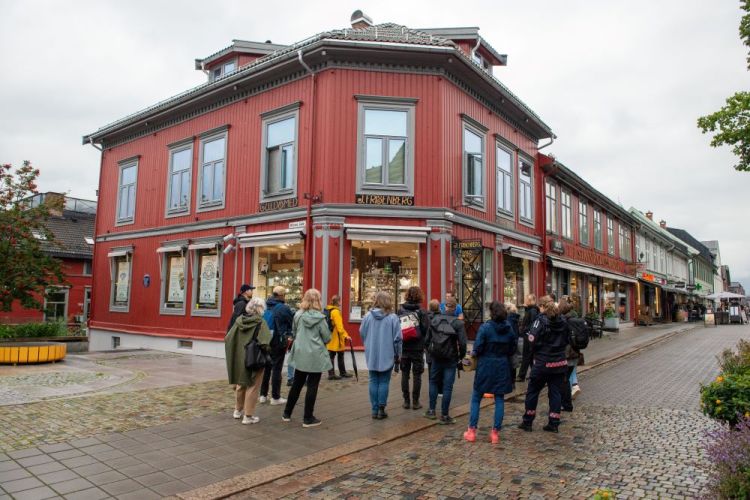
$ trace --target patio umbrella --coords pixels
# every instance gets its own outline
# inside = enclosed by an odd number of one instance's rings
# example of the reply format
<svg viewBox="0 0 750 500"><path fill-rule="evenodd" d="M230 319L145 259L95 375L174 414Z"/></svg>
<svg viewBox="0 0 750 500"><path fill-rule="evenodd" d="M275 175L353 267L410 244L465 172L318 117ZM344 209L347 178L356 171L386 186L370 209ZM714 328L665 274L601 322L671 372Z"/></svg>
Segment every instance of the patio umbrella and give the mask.
<svg viewBox="0 0 750 500"><path fill-rule="evenodd" d="M708 299L721 299L719 300L728 299L740 299L745 298L745 296L731 292L725 291L720 292L705 296Z"/></svg>
<svg viewBox="0 0 750 500"><path fill-rule="evenodd" d="M352 356L352 365L355 376L356 381L358 381L358 370L352 341L349 339L351 358Z"/></svg>

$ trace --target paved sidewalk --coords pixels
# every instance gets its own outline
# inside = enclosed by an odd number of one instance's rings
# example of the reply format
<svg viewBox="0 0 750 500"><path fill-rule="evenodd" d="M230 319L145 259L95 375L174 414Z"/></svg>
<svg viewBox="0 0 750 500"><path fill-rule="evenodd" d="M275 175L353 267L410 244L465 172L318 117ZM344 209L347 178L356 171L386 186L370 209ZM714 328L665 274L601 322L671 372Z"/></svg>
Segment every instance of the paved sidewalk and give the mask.
<svg viewBox="0 0 750 500"><path fill-rule="evenodd" d="M223 381L150 389L135 384L137 392L106 394L0 407L0 441L13 443L0 458L0 499L5 492L17 498L43 498L47 495L71 498L153 498L187 492L199 488L184 496L209 497L221 491L236 491L321 463L404 436L434 424L420 416L422 411L403 410L400 406L400 377L392 379L390 419L374 422L369 415L366 374L361 374L359 383L352 381L322 382L315 414L325 421L321 427L306 430L301 427L301 401L296 409L293 421L285 424L280 419L281 407L259 406L260 424L244 426L231 418L232 392ZM589 365L686 328L686 324L626 329L623 333L592 341L586 352ZM457 414L465 413L473 376L465 375L457 382L453 403ZM20 445L11 436L37 428L39 435L31 435ZM148 363L142 358L137 363L144 374L149 372ZM188 379L191 362L187 361L179 365ZM155 371L164 359L153 359ZM75 439L66 429L75 428ZM106 429L122 432L100 433Z"/></svg>

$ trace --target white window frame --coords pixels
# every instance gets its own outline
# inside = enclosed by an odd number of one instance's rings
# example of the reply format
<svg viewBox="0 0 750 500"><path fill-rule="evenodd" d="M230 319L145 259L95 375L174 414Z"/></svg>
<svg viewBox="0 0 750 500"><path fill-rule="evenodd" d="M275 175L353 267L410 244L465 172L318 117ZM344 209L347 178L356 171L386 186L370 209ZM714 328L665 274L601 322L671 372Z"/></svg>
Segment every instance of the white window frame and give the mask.
<svg viewBox="0 0 750 500"><path fill-rule="evenodd" d="M589 246L591 241L590 236L589 227L588 204L585 200L578 198L578 223L579 243L584 246ZM585 234L585 240L583 239Z"/></svg>
<svg viewBox="0 0 750 500"><path fill-rule="evenodd" d="M191 316L212 317L220 317L222 312L223 274L223 259L224 255L218 242L215 242L216 251L218 256L217 262L218 272L217 308L215 310L211 309L196 309L199 289L200 263L200 256L202 251L208 249L191 250L192 274L191 281L192 285L191 302Z"/></svg>
<svg viewBox="0 0 750 500"><path fill-rule="evenodd" d="M117 201L115 219L115 225L118 226L133 224L135 219L135 214L137 203L137 194L139 158L129 158L118 163ZM120 218L121 206L123 202L122 197L122 190L125 186L122 185L122 178L123 170L131 167L135 167L135 181L131 184L127 185L128 188L132 187L133 191L133 198L132 215Z"/></svg>
<svg viewBox="0 0 750 500"><path fill-rule="evenodd" d="M620 223L618 230L619 252L619 257L624 260L626 259L625 238L625 230L624 226Z"/></svg>
<svg viewBox="0 0 750 500"><path fill-rule="evenodd" d="M261 114L262 126L261 168L260 197L261 203L268 201L281 199L294 198L297 196L298 165L299 151L299 109L302 102L297 102L290 105ZM272 193L267 191L269 161L269 151L267 147L268 131L268 127L276 123L284 121L293 117L295 121L294 139L292 143L293 148L292 187L279 190L278 192ZM290 143L275 146L279 148Z"/></svg>
<svg viewBox="0 0 750 500"><path fill-rule="evenodd" d="M470 121L468 117L464 116L461 129L461 158L463 177L463 195L464 205L478 210L485 211L486 207L486 170L487 166L486 161L487 156L486 147L486 142L487 128L473 120ZM469 164L465 141L465 132L468 131L479 137L481 142L481 170L480 193L469 193Z"/></svg>
<svg viewBox="0 0 750 500"><path fill-rule="evenodd" d="M44 305L44 314L43 318L44 322L52 321L47 314L47 309L49 303L47 299L47 294L52 293L64 293L64 309L62 319L67 325L68 319L69 297L69 287L51 287L45 290ZM53 321L58 321L61 319L58 317ZM58 304L61 302L54 302L54 304Z"/></svg>
<svg viewBox="0 0 750 500"><path fill-rule="evenodd" d="M496 143L496 149L495 153L496 157L496 205L498 214L512 217L514 212L514 196L515 192L514 177L514 153L513 149L498 140ZM501 152L510 155L509 170L501 168L499 160ZM510 186L509 192L510 199L505 201L505 185L506 181ZM510 208L505 208L506 205Z"/></svg>
<svg viewBox="0 0 750 500"><path fill-rule="evenodd" d="M187 284L189 279L188 272L188 265L189 257L186 251L181 251L165 252L160 255L160 264L161 268L160 279L161 283L160 288L160 314L165 315L184 315L186 310L187 304L189 299L187 291ZM165 295L168 284L169 262L169 258L174 256L180 256L184 257L183 266L183 274L185 278L185 288L182 308L170 308L166 307Z"/></svg>
<svg viewBox="0 0 750 500"><path fill-rule="evenodd" d="M593 208L593 231L594 247L596 250L603 251L603 239L601 217L602 219L602 213L598 208Z"/></svg>
<svg viewBox="0 0 750 500"><path fill-rule="evenodd" d="M229 73L237 71L238 67L238 58L233 58L235 59L228 60L216 66L210 70L210 81L214 81L225 76ZM234 68L231 72L227 72L226 67L230 64L234 64ZM216 75L216 69L220 70L218 75Z"/></svg>
<svg viewBox="0 0 750 500"><path fill-rule="evenodd" d="M380 194L391 192L401 195L414 196L414 180L415 120L415 111L418 98L406 98L357 95L358 107L357 132L357 194ZM407 112L407 132L405 148L405 161L404 184L390 184L366 182L366 159L365 110L375 110ZM373 136L380 138L392 138L404 139L400 136ZM386 169L387 156L384 156L384 172Z"/></svg>
<svg viewBox="0 0 750 500"><path fill-rule="evenodd" d="M573 221L572 212L572 192L561 188L561 233L562 237L569 240L573 240L572 221ZM565 203L567 198L567 204Z"/></svg>
<svg viewBox="0 0 750 500"><path fill-rule="evenodd" d="M132 249L124 249L125 254L120 256L113 257L109 257L110 263L110 289L109 312L121 312L128 313L131 302L133 274L133 256ZM120 257L125 257L125 258L129 265L128 278L127 303L124 305L115 305L117 274L117 262ZM117 251L121 249L113 249L113 251Z"/></svg>
<svg viewBox="0 0 750 500"><path fill-rule="evenodd" d="M196 212L203 212L222 209L225 208L227 195L226 191L227 177L228 172L227 163L228 137L228 127L222 127L220 130L207 132L201 136L199 147L200 152L197 193L197 205ZM209 163L216 165L219 161L223 161L223 184L222 189L223 197L219 200L203 201L203 173L205 165L203 159L206 144L223 138L224 142L224 152L222 160L215 160Z"/></svg>
<svg viewBox="0 0 750 500"><path fill-rule="evenodd" d="M83 260L82 263L82 269L81 274L84 276L92 276L93 272L93 260Z"/></svg>
<svg viewBox="0 0 750 500"><path fill-rule="evenodd" d="M523 223L532 227L534 226L534 169L535 165L533 159L524 155L518 154L518 208L519 220ZM521 174L524 164L529 165L529 178L528 182L524 180L524 176ZM525 214L525 207L522 207L522 201L528 197L529 205L528 203L529 213ZM521 194L522 190L526 191L523 196Z"/></svg>
<svg viewBox="0 0 750 500"><path fill-rule="evenodd" d="M557 185L549 180L545 180L545 202L546 218L545 227L547 231L553 234L557 234L558 230L557 217Z"/></svg>
<svg viewBox="0 0 750 500"><path fill-rule="evenodd" d="M607 229L608 251L608 255L615 255L615 244L614 220L608 214L607 219Z"/></svg>
<svg viewBox="0 0 750 500"><path fill-rule="evenodd" d="M182 215L190 212L191 203L193 172L193 144L191 138L190 142L185 142L170 146L169 153L167 178L166 217ZM188 169L176 175L188 175L189 178L186 204L184 207L172 208L170 207L172 195L172 177L175 175L173 171L173 159L175 154L186 150L190 150L190 165Z"/></svg>

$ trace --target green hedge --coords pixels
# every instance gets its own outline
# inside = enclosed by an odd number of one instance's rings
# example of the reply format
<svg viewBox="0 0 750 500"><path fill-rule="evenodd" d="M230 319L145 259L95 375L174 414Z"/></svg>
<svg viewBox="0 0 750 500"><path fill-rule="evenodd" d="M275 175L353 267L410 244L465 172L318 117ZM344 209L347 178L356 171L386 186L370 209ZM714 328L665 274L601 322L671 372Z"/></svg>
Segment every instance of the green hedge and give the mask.
<svg viewBox="0 0 750 500"><path fill-rule="evenodd" d="M703 386L701 392L701 405L704 413L713 418L733 425L737 423L739 417L750 415L750 372L746 373L730 373L719 376L707 386Z"/></svg>
<svg viewBox="0 0 750 500"><path fill-rule="evenodd" d="M66 336L70 335L66 325L62 322L48 322L44 323L30 323L15 325L0 325L0 339L27 338L56 337L61 336Z"/></svg>

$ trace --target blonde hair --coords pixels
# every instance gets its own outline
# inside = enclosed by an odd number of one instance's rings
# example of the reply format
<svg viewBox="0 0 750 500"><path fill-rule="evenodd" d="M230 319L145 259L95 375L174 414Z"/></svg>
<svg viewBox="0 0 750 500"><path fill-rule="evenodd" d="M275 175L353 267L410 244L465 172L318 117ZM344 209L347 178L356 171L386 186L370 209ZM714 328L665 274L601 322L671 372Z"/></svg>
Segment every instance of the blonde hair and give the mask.
<svg viewBox="0 0 750 500"><path fill-rule="evenodd" d="M245 309L245 312L250 315L258 315L262 316L266 309L266 302L259 297L252 297L248 302Z"/></svg>
<svg viewBox="0 0 750 500"><path fill-rule="evenodd" d="M559 314L559 310L557 305L551 296L547 295L542 297L539 301L539 305L541 312L545 314L549 317L553 317Z"/></svg>
<svg viewBox="0 0 750 500"><path fill-rule="evenodd" d="M537 301L536 297L534 294L530 294L526 296L525 304L523 305L527 306L536 305Z"/></svg>
<svg viewBox="0 0 750 500"><path fill-rule="evenodd" d="M440 301L436 299L433 299L429 301L428 307L429 311L436 313L440 311Z"/></svg>
<svg viewBox="0 0 750 500"><path fill-rule="evenodd" d="M273 296L277 296L281 297L286 295L287 289L282 286L275 286L272 291Z"/></svg>
<svg viewBox="0 0 750 500"><path fill-rule="evenodd" d="M393 300L391 294L383 291L379 291L376 295L374 303L372 308L378 308L383 310L384 312L389 313L393 312Z"/></svg>
<svg viewBox="0 0 750 500"><path fill-rule="evenodd" d="M333 295L330 299L330 304L333 305L337 306L341 304L340 303L341 299L339 295Z"/></svg>
<svg viewBox="0 0 750 500"><path fill-rule="evenodd" d="M511 302L506 302L504 305L508 313L517 313L518 311L517 306Z"/></svg>
<svg viewBox="0 0 750 500"><path fill-rule="evenodd" d="M305 292L300 304L300 309L304 311L313 310L322 311L322 304L321 293L316 289L311 288Z"/></svg>

